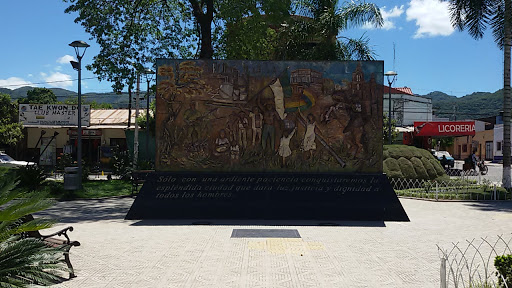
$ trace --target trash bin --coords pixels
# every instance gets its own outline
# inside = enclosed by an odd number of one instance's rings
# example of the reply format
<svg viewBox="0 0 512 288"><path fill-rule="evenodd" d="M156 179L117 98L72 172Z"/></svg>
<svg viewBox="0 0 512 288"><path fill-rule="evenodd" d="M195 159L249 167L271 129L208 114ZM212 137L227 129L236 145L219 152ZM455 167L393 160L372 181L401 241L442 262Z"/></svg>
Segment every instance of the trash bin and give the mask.
<svg viewBox="0 0 512 288"><path fill-rule="evenodd" d="M64 170L65 171L64 178L64 189L67 190L78 190L80 187L80 181L78 173L78 167L65 167Z"/></svg>

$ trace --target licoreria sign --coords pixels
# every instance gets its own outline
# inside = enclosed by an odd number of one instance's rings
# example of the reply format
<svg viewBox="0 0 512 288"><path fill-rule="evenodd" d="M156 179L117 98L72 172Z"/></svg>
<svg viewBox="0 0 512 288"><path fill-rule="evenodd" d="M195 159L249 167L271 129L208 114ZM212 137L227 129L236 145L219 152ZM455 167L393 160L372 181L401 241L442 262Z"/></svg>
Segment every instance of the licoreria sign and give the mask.
<svg viewBox="0 0 512 288"><path fill-rule="evenodd" d="M415 136L475 136L475 121L445 121L439 122L414 122Z"/></svg>

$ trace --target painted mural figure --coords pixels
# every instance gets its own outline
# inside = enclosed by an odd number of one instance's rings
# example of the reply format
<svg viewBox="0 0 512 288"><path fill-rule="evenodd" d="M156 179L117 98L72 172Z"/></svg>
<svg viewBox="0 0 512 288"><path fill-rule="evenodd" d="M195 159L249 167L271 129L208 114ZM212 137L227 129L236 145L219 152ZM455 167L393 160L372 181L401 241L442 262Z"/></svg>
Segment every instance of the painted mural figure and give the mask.
<svg viewBox="0 0 512 288"><path fill-rule="evenodd" d="M238 115L238 144L245 149L247 146L247 136L248 120L244 111L240 111Z"/></svg>
<svg viewBox="0 0 512 288"><path fill-rule="evenodd" d="M309 113L307 116L306 132L305 133L303 143L303 148L305 152L309 151L312 158L313 154L313 153L316 149L316 145L315 141L316 137L315 131L316 125L316 120L313 114Z"/></svg>
<svg viewBox="0 0 512 288"><path fill-rule="evenodd" d="M214 154L218 156L221 155L222 155L229 151L231 146L229 140L226 135L226 131L223 129L222 128L219 132L219 135L215 141L215 150Z"/></svg>
<svg viewBox="0 0 512 288"><path fill-rule="evenodd" d="M283 135L280 140L280 144L279 148L278 153L282 158L282 165L285 166L286 164L286 158L290 156L292 152L290 148L290 141L297 129L296 126L291 132L286 135Z"/></svg>
<svg viewBox="0 0 512 288"><path fill-rule="evenodd" d="M264 113L263 120L264 123L262 137L262 147L265 151L267 139L270 138L270 146L271 150L275 150L275 126L274 126L277 121L277 116L272 104L268 103L265 106L266 109Z"/></svg>
<svg viewBox="0 0 512 288"><path fill-rule="evenodd" d="M200 125L199 121L201 117L201 113L197 110L196 106L196 102L192 101L190 103L190 108L185 111L183 116L184 120L187 125L186 132L188 133L185 135L189 135L191 139L191 144L193 144L197 143L199 137L200 131Z"/></svg>
<svg viewBox="0 0 512 288"><path fill-rule="evenodd" d="M263 116L260 112L259 108L255 105L252 112L250 112L249 116L251 120L252 130L252 146L253 146L261 141L262 132L263 120Z"/></svg>

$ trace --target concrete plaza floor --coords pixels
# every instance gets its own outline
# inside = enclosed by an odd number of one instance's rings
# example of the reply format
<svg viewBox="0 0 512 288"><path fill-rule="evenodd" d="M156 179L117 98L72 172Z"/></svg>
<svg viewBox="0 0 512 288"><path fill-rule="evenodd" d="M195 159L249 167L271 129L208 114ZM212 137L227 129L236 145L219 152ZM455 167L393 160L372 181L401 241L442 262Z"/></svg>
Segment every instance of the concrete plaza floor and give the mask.
<svg viewBox="0 0 512 288"><path fill-rule="evenodd" d="M60 202L40 215L59 217L61 222L49 231L71 224L76 229L70 233L70 239L81 241L81 246L72 248L71 259L78 277L55 286L58 287L297 287L439 287L439 272L440 262L436 244L449 249L452 242L459 242L475 238L504 234L509 237L512 230L512 202L435 202L407 199L401 201L412 222L338 222L342 226L308 226L306 222L222 222L218 225L192 225L183 221L127 221L123 219L134 199L128 198L113 199ZM302 238L231 238L233 229L297 229Z"/></svg>

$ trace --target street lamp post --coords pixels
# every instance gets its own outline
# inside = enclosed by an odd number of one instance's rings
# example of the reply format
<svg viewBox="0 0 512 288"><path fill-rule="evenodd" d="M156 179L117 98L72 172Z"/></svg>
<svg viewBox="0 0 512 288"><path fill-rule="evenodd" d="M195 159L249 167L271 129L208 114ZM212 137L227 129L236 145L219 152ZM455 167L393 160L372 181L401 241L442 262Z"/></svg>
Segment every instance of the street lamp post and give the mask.
<svg viewBox="0 0 512 288"><path fill-rule="evenodd" d="M394 71L389 71L384 74L387 78L389 87L389 92L388 121L388 133L389 143L391 146L392 142L392 131L391 105L391 87L392 83L396 80L397 73Z"/></svg>
<svg viewBox="0 0 512 288"><path fill-rule="evenodd" d="M82 110L81 99L81 61L84 55L86 50L90 45L83 41L77 40L69 44L69 46L73 47L77 58L78 62L74 61L70 61L71 65L72 65L73 69L78 71L78 127L77 136L78 140L77 151L78 176L79 182L79 188L81 188L82 178L82 127L81 123L82 119L81 114ZM79 51L83 48L83 52Z"/></svg>
<svg viewBox="0 0 512 288"><path fill-rule="evenodd" d="M146 157L149 157L149 122L150 102L150 83L153 79L153 74L154 76L155 72L149 68L145 68L145 69L144 73L147 81L147 89L146 102L147 100L146 106L147 104L146 111Z"/></svg>

